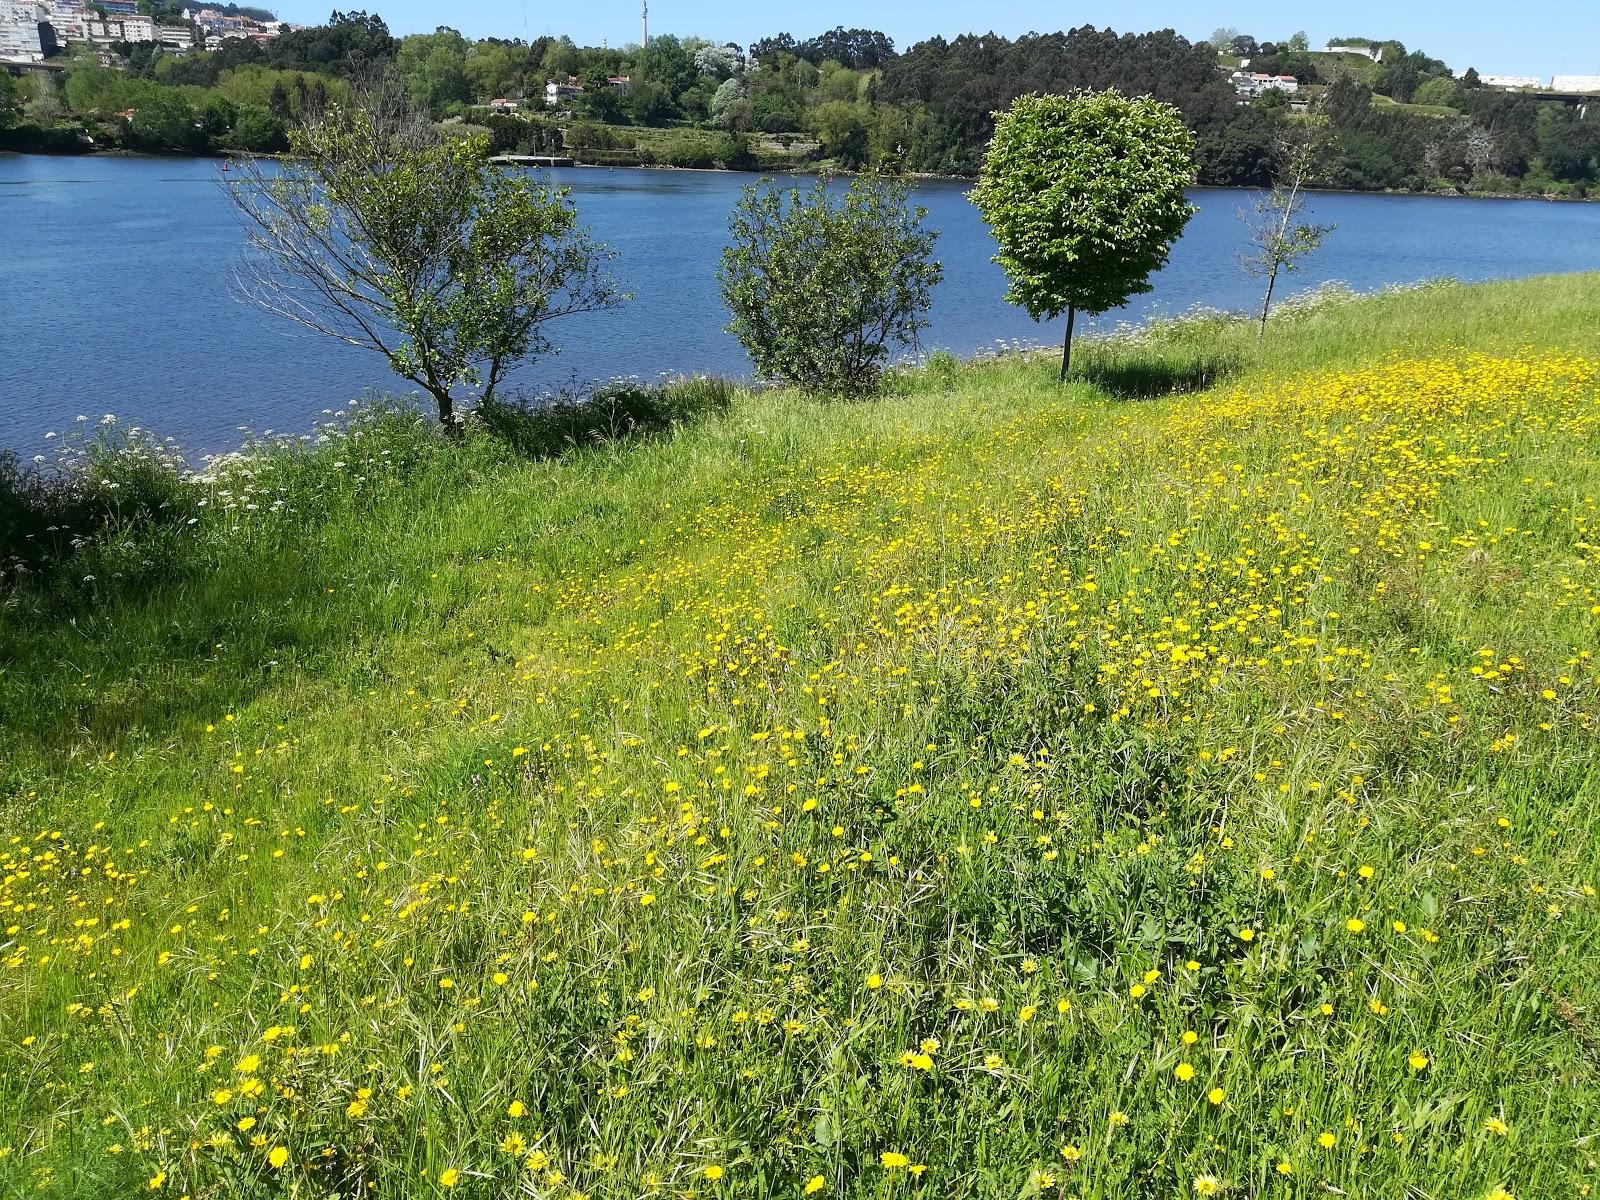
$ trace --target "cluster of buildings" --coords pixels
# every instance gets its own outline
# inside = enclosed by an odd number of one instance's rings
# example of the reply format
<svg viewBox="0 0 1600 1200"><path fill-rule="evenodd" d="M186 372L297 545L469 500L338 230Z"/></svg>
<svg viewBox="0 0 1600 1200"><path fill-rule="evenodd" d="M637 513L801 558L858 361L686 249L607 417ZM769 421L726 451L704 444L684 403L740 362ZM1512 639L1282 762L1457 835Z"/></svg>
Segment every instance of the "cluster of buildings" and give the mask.
<svg viewBox="0 0 1600 1200"><path fill-rule="evenodd" d="M545 102L548 107L556 107L567 101L572 101L583 94L584 88L577 77L569 75L564 81L552 80L547 82L545 90ZM609 86L620 94L626 95L631 82L631 77L627 75L608 76L607 82ZM493 104L510 103L497 100Z"/></svg>
<svg viewBox="0 0 1600 1200"><path fill-rule="evenodd" d="M84 42L105 47L117 42L157 44L179 53L198 46L214 50L225 38L235 37L267 42L291 26L276 20L262 21L212 8L184 8L181 21L163 21L139 12L136 0L0 0L0 62L17 64L40 63L69 43Z"/></svg>
<svg viewBox="0 0 1600 1200"><path fill-rule="evenodd" d="M208 7L184 8L184 18L204 33L207 49L213 49L225 39L238 38L260 42L265 42L294 27L278 20L261 21L236 12L231 13Z"/></svg>
<svg viewBox="0 0 1600 1200"><path fill-rule="evenodd" d="M1239 70L1234 70L1230 76L1230 81L1242 102L1253 99L1270 90L1278 90L1290 96L1300 92L1300 83L1294 75L1277 75Z"/></svg>

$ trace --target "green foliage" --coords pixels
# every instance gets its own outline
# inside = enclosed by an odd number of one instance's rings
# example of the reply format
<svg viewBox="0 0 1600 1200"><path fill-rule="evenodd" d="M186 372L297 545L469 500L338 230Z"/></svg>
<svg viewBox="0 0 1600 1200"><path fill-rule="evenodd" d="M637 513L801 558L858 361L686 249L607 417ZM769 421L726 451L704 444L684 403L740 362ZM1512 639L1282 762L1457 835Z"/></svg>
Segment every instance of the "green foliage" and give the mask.
<svg viewBox="0 0 1600 1200"><path fill-rule="evenodd" d="M0 71L0 128L5 128L15 123L22 115L22 99L18 81L8 72Z"/></svg>
<svg viewBox="0 0 1600 1200"><path fill-rule="evenodd" d="M77 558L79 550L129 536L152 544L161 541L161 532L178 529L194 519L200 495L175 448L147 433L122 427L110 419L67 436L46 468L24 468L13 454L0 454L0 581L23 574L49 578Z"/></svg>
<svg viewBox="0 0 1600 1200"><path fill-rule="evenodd" d="M816 110L812 121L824 154L847 169L859 169L867 163L869 148L869 127L854 104L833 99Z"/></svg>
<svg viewBox="0 0 1600 1200"><path fill-rule="evenodd" d="M696 65L695 56L675 35L667 34L651 38L649 46L639 54L635 82L641 79L661 88L671 103L698 80L700 73Z"/></svg>
<svg viewBox="0 0 1600 1200"><path fill-rule="evenodd" d="M382 353L394 370L436 399L441 422L454 423L455 390L467 387L478 400L491 398L507 371L518 362L555 351L545 326L559 317L614 307L626 298L605 269L613 254L580 227L568 193L490 164L485 135L439 142L378 96L371 107L345 110L297 128L289 137L294 157L270 175L254 163L231 194L250 224L256 298L271 310L345 342Z"/></svg>
<svg viewBox="0 0 1600 1200"><path fill-rule="evenodd" d="M1436 76L1426 80L1418 86L1413 96L1413 104L1459 108L1461 101L1461 86L1446 76Z"/></svg>
<svg viewBox="0 0 1600 1200"><path fill-rule="evenodd" d="M153 89L138 102L129 123L132 137L139 146L148 150L193 152L205 148L206 136L199 126L196 114L182 95L172 91Z"/></svg>
<svg viewBox="0 0 1600 1200"><path fill-rule="evenodd" d="M269 153L279 152L288 149L287 133L283 124L269 109L258 105L246 104L239 107L232 128L221 137L220 142L225 149L244 152Z"/></svg>
<svg viewBox="0 0 1600 1200"><path fill-rule="evenodd" d="M396 45L382 17L362 11L342 12L335 10L325 25L292 30L282 33L267 44L267 60L273 67L289 70L322 71L347 79L360 77L385 64L394 57Z"/></svg>
<svg viewBox="0 0 1600 1200"><path fill-rule="evenodd" d="M557 396L528 401L513 401L495 397L477 407L475 421L520 456L531 459L557 458L581 447L621 442L658 435L730 409L736 388L730 381L716 377L695 376L651 386L625 380L604 386L584 397Z"/></svg>
<svg viewBox="0 0 1600 1200"><path fill-rule="evenodd" d="M565 141L563 128L557 122L537 116L512 116L489 114L482 121L489 131L491 152L497 154L512 152L523 154L558 155L563 152Z"/></svg>
<svg viewBox="0 0 1600 1200"><path fill-rule="evenodd" d="M473 89L467 68L469 44L455 29L440 27L434 34L410 36L401 42L394 67L404 80L413 102L436 120L442 117L451 103L463 103L473 99Z"/></svg>
<svg viewBox="0 0 1600 1200"><path fill-rule="evenodd" d="M593 120L604 122L615 122L621 118L623 111L621 94L608 82L608 73L605 68L597 66L584 71L580 78L580 83L583 90L579 100L579 106L582 112Z"/></svg>
<svg viewBox="0 0 1600 1200"><path fill-rule="evenodd" d="M1102 313L1151 288L1149 277L1166 262L1169 250L1195 211L1184 192L1194 181L1194 142L1175 109L1151 98L1129 99L1114 91L1059 96L1023 96L1001 115L979 180L971 195L1000 247L994 260L1005 268L1009 282L1006 300L1024 308L1036 320L1052 319L1064 312Z"/></svg>
<svg viewBox="0 0 1600 1200"><path fill-rule="evenodd" d="M937 234L922 227L926 209L908 207L909 185L905 180L862 175L841 194L821 179L807 193L794 188L786 196L768 181L745 189L730 218L730 240L719 273L723 297L733 317L728 329L738 337L761 376L827 395L862 396L877 390L892 347L914 347L943 267L930 260Z"/></svg>

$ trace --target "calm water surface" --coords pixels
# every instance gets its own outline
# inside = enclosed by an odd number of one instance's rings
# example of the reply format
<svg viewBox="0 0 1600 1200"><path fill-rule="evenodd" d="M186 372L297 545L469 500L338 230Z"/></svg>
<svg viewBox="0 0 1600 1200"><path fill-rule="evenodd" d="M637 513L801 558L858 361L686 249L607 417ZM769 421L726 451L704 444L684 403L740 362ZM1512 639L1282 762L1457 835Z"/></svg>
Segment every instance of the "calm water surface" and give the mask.
<svg viewBox="0 0 1600 1200"><path fill-rule="evenodd" d="M0 445L32 453L46 431L111 411L205 452L235 445L239 427L302 433L320 413L369 392L405 388L377 355L337 345L238 301L232 286L243 238L211 161L0 155ZM750 366L724 325L714 277L729 210L748 175L583 168L549 172L572 189L582 218L619 251L615 269L637 298L620 312L575 317L551 327L564 351L525 370L514 381L530 391L613 376L699 371L745 375ZM1312 200L1315 219L1339 225L1323 251L1289 282L1291 292L1335 279L1361 290L1445 275L1472 280L1600 268L1600 206L1417 197L1325 195ZM967 355L1004 339L1057 341L1059 329L1042 329L1002 301L1004 274L988 261L993 243L959 183L927 183L917 193L941 235L937 252L946 267L924 344ZM1200 209L1151 293L1101 323L1180 311L1196 304L1247 309L1259 290L1236 266L1245 193L1200 190L1193 196Z"/></svg>

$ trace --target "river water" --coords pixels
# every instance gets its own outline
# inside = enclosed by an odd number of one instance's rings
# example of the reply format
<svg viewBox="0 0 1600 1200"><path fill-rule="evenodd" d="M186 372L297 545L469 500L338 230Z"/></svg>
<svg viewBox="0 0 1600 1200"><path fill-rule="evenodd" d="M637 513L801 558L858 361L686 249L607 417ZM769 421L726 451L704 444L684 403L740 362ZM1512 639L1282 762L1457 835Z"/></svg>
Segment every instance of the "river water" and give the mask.
<svg viewBox="0 0 1600 1200"><path fill-rule="evenodd" d="M333 343L249 306L233 290L244 239L211 160L0 156L0 447L34 453L46 432L107 413L176 438L191 451L225 450L239 441L239 429L301 433L321 414L367 393L408 390L377 355ZM636 298L619 312L574 317L550 327L563 352L520 371L514 381L530 393L616 376L706 371L744 376L750 366L725 324L714 278L730 208L750 177L725 173L579 168L547 172L572 190L581 218L619 251L614 269ZM1332 279L1360 290L1442 276L1473 280L1600 268L1600 206L1531 201L1331 194L1311 197L1311 218L1338 226L1322 250L1288 281L1288 294ZM1041 328L1003 301L1004 274L989 261L994 244L959 182L928 182L919 187L945 270L923 344L966 355L1005 341L1058 342L1059 328ZM1199 189L1193 195L1199 210L1151 293L1099 321L1103 325L1205 305L1242 310L1256 302L1260 287L1236 266L1249 194Z"/></svg>

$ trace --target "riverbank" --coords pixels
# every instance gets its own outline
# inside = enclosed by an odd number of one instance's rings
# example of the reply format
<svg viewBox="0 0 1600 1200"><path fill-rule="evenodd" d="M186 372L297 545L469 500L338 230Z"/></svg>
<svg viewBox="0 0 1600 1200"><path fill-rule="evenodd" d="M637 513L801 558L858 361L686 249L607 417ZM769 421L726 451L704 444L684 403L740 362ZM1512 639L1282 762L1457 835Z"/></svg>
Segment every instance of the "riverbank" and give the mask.
<svg viewBox="0 0 1600 1200"><path fill-rule="evenodd" d="M1276 321L1258 357L1247 323L1184 322L1083 351L1069 386L1027 356L922 370L872 404L753 394L673 434L525 462L480 432L449 443L427 423L389 418L211 479L194 505L108 534L49 585L9 591L0 632L0 902L13 916L0 957L0 1191L47 1195L396 1195L560 1194L943 1195L1569 1195L1599 1183L1583 1139L1600 1087L1585 1023L1600 997L1587 949L1600 934L1599 746L1600 275L1438 288L1323 306Z"/></svg>
<svg viewBox="0 0 1600 1200"><path fill-rule="evenodd" d="M628 169L693 172L754 176L786 175L850 177L854 172L829 162L799 162L743 167L719 166L680 166L658 161L602 162L585 160L580 156L558 156L555 165L605 170ZM1326 195L1385 195L1448 198L1544 200L1555 203L1589 204L1600 197L1520 192L1459 190L1340 189L1327 187L1307 190ZM116 148L87 147L75 149L41 149L16 150L0 148L0 155L33 155L64 158L117 157L185 160L225 161L245 156L237 152L159 154ZM916 172L910 178L933 182L973 183L976 177ZM1263 190L1260 186L1201 184L1199 190L1258 193ZM505 154L496 158L515 165L522 159L548 159L553 156ZM257 153L249 156L270 159L284 156L271 153ZM545 161L536 165L553 165Z"/></svg>

